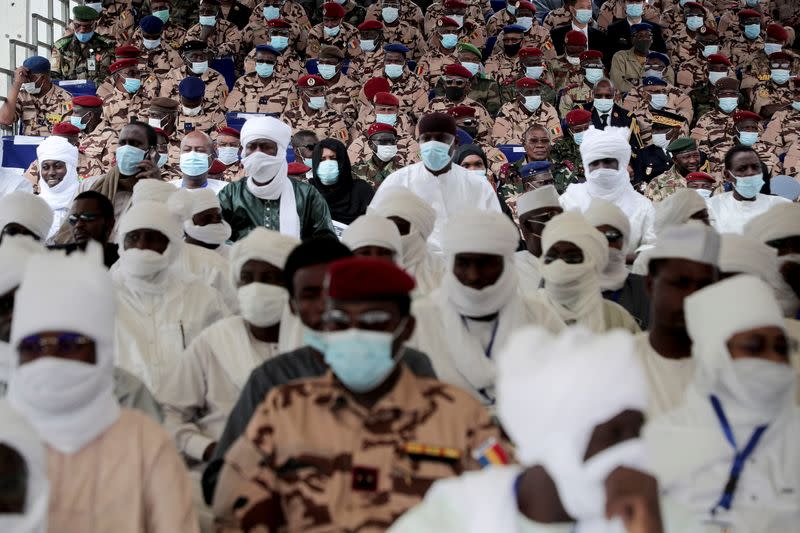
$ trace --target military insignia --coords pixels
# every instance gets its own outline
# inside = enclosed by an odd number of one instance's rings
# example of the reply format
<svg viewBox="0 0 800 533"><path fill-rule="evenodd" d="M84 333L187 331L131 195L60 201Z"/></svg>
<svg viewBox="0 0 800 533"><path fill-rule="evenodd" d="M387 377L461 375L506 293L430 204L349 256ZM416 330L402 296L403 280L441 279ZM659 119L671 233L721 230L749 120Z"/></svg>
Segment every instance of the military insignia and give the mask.
<svg viewBox="0 0 800 533"><path fill-rule="evenodd" d="M441 27L444 24L442 20L438 20L437 22L437 26Z"/></svg>
<svg viewBox="0 0 800 533"><path fill-rule="evenodd" d="M378 475L379 471L375 468L354 466L352 470L352 482L351 486L353 490L369 492L373 492L377 491L378 485Z"/></svg>
<svg viewBox="0 0 800 533"><path fill-rule="evenodd" d="M759 97L761 98L765 98L769 97L769 91L766 89L761 89L758 94Z"/></svg>
<svg viewBox="0 0 800 533"><path fill-rule="evenodd" d="M316 83L315 79L313 78L308 78L306 81L306 85L309 87L313 87Z"/></svg>
<svg viewBox="0 0 800 533"><path fill-rule="evenodd" d="M562 135L562 131L560 127L558 126L554 126L549 130L552 135L557 136Z"/></svg>
<svg viewBox="0 0 800 533"><path fill-rule="evenodd" d="M503 465L508 464L508 457L503 449L494 437L490 437L472 453L472 457L481 464L482 467L486 467L492 465Z"/></svg>
<svg viewBox="0 0 800 533"><path fill-rule="evenodd" d="M55 113L49 113L45 115L45 120L51 124L56 124L60 122L63 117L61 114Z"/></svg>
<svg viewBox="0 0 800 533"><path fill-rule="evenodd" d="M548 42L545 42L542 48L543 48L546 50L550 50L554 48L554 46L552 42L550 41L546 41Z"/></svg>
<svg viewBox="0 0 800 533"><path fill-rule="evenodd" d="M762 74L758 76L758 80L761 81L767 81L770 79L770 75L768 74Z"/></svg>
<svg viewBox="0 0 800 533"><path fill-rule="evenodd" d="M409 442L402 445L402 451L412 458L419 459L435 460L447 462L454 462L460 460L462 454L460 450L456 448L451 448L435 446L431 446L419 443Z"/></svg>
<svg viewBox="0 0 800 533"><path fill-rule="evenodd" d="M343 141L348 139L348 131L345 129L343 129L339 131L339 135L340 137Z"/></svg>

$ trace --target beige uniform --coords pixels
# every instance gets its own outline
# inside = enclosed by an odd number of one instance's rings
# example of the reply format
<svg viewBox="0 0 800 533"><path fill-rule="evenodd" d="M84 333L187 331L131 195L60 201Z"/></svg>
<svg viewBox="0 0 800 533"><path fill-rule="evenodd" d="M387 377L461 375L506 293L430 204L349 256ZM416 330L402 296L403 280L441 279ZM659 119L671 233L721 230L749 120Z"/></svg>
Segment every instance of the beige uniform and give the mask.
<svg viewBox="0 0 800 533"><path fill-rule="evenodd" d="M307 57L312 58L316 58L321 48L325 46L332 46L344 51L345 57L354 58L362 53L359 43L358 36L358 31L354 26L342 21L338 35L332 38L325 36L322 23L315 25L310 31L308 35L308 44L306 50Z"/></svg>
<svg viewBox="0 0 800 533"><path fill-rule="evenodd" d="M345 122L348 126L348 130L357 120L358 96L362 86L356 81L342 74L341 73L336 83L326 87L327 101L332 108L343 116Z"/></svg>
<svg viewBox="0 0 800 533"><path fill-rule="evenodd" d="M219 128L227 126L225 116L226 115L215 106L208 111L204 110L200 115L194 116L187 116L179 113L177 118L176 135L181 141L186 134L196 130L209 134Z"/></svg>
<svg viewBox="0 0 800 533"><path fill-rule="evenodd" d="M504 144L523 144L523 135L528 128L535 124L543 126L547 129L551 142L555 142L563 136L559 118L556 109L551 105L543 102L534 112L530 112L518 101L507 102L502 106L492 129L492 141L493 145Z"/></svg>
<svg viewBox="0 0 800 533"><path fill-rule="evenodd" d="M92 177L101 175L107 173L113 163L119 132L119 130L108 128L101 123L97 127L92 133L81 139L80 149L85 155L88 161L87 177Z"/></svg>
<svg viewBox="0 0 800 533"><path fill-rule="evenodd" d="M223 111L225 110L224 103L228 93L228 88L224 78L219 72L209 67L200 77L206 85L204 96L204 102L207 104L218 105ZM188 67L185 64L182 68L174 70L168 75L161 80L161 88L159 96L173 99L174 100L180 102L179 87L180 82L186 77L190 75Z"/></svg>
<svg viewBox="0 0 800 533"><path fill-rule="evenodd" d="M426 40L419 28L400 16L396 25L387 25L384 21L383 38L383 43L400 43L409 48L408 58L412 60L418 61L428 49L428 45Z"/></svg>
<svg viewBox="0 0 800 533"><path fill-rule="evenodd" d="M443 52L436 46L432 46L423 56L418 63L416 73L419 77L423 79L426 85L426 89L432 89L436 84L443 71L444 67L457 61L454 51Z"/></svg>
<svg viewBox="0 0 800 533"><path fill-rule="evenodd" d="M320 110L315 110L311 113L307 113L304 107L300 105L284 112L282 119L291 126L294 132L301 130L309 130L315 132L320 140L330 137L342 142L345 146L349 144L350 137L347 124L341 114L334 110L330 105L324 109Z"/></svg>
<svg viewBox="0 0 800 533"><path fill-rule="evenodd" d="M376 115L373 106L363 106L358 114L358 118L351 128L351 138L356 139L361 136L365 136L369 127L376 122ZM408 114L399 112L394 126L399 136L407 135L412 137L414 133L414 123Z"/></svg>
<svg viewBox="0 0 800 533"><path fill-rule="evenodd" d="M217 19L217 23L208 38L204 40L210 48L215 49L215 57L236 57L241 46L242 36L238 28L232 23L224 19ZM202 25L196 24L187 30L186 36L184 42L196 40L201 40Z"/></svg>
<svg viewBox="0 0 800 533"><path fill-rule="evenodd" d="M382 48L376 45L376 50L369 52L361 52L363 53L351 61L346 76L362 85L370 78L383 71L384 60L385 54Z"/></svg>
<svg viewBox="0 0 800 533"><path fill-rule="evenodd" d="M306 73L304 64L296 54L287 50L277 57L273 77L282 78L293 82L297 80ZM246 55L244 63L244 70L247 74L255 72L255 56L256 50L254 49Z"/></svg>
<svg viewBox="0 0 800 533"><path fill-rule="evenodd" d="M476 110L475 117L478 122L477 136L474 140L479 143L482 142L488 142L491 134L493 121L488 112L482 104L466 96L461 102L454 102L450 101L445 97L436 97L429 102L422 114L426 114L436 112L445 112L450 109L457 106L462 105L470 107Z"/></svg>
<svg viewBox="0 0 800 533"><path fill-rule="evenodd" d="M794 93L790 81L780 86L771 80L760 82L753 87L751 101L751 107L753 112L760 114L763 107L778 104L787 107L791 105Z"/></svg>
<svg viewBox="0 0 800 533"><path fill-rule="evenodd" d="M250 53L257 45L270 44L271 38L268 34L268 29L262 16L257 22L252 22L242 30L242 40L240 50L242 55ZM290 23L289 34L289 38L290 46L283 51L282 55L288 54L292 55L296 55L296 50L304 51L307 44L308 34L308 30L302 25Z"/></svg>
<svg viewBox="0 0 800 533"><path fill-rule="evenodd" d="M149 108L152 99L157 97L159 93L159 82L155 75L150 75L143 83L141 88L135 93L131 94L124 90L120 90L115 87L113 91L104 101L102 109L102 125L120 131L124 125L133 120L141 120L146 117L146 112Z"/></svg>
<svg viewBox="0 0 800 533"><path fill-rule="evenodd" d="M419 153L419 148L415 139L409 135L399 135L397 141L398 151L393 163L399 168L418 162L420 160ZM368 160L372 158L373 152L368 143L365 134L355 138L348 148L348 157L352 163Z"/></svg>
<svg viewBox="0 0 800 533"><path fill-rule="evenodd" d="M572 17L568 9L563 6L549 11L543 20L542 25L545 29L549 30L566 24L570 24L572 20Z"/></svg>
<svg viewBox="0 0 800 533"><path fill-rule="evenodd" d="M51 88L45 94L32 95L23 90L19 91L15 109L15 120L22 120L22 127L21 134L35 136L46 136L50 134L54 125L63 121L65 115L72 111L72 96L67 91L53 83Z"/></svg>
<svg viewBox="0 0 800 533"><path fill-rule="evenodd" d="M534 24L527 32L523 33L522 47L532 47L539 48L542 52L543 57L547 60L555 59L557 56L549 31L538 24ZM502 38L497 38L491 55L503 53L504 48Z"/></svg>
<svg viewBox="0 0 800 533"><path fill-rule="evenodd" d="M157 78L161 79L167 76L169 72L175 69L179 69L185 64L179 53L174 49L162 42L162 45L155 49L151 50L144 49L140 57L143 62L146 66L148 71L153 72Z"/></svg>
<svg viewBox="0 0 800 533"><path fill-rule="evenodd" d="M236 81L233 88L226 98L224 107L231 111L254 113L274 113L281 114L287 107L290 95L295 94L295 84L287 78L278 77L274 74L268 78L263 78L252 72L241 77Z"/></svg>
<svg viewBox="0 0 800 533"><path fill-rule="evenodd" d="M519 60L517 56L510 57L504 53L493 54L486 62L485 67L485 73L495 79L501 87L507 86L517 80L521 74Z"/></svg>
<svg viewBox="0 0 800 533"><path fill-rule="evenodd" d="M597 24L600 30L606 31L609 25L617 20L621 20L627 18L624 0L606 0L601 7L597 19ZM660 12L653 4L645 3L642 19L653 24L660 24Z"/></svg>
<svg viewBox="0 0 800 533"><path fill-rule="evenodd" d="M398 10L398 20L403 20L416 27L423 28L424 17L421 8L411 0L400 0L400 6ZM365 20L377 20L383 22L381 15L382 6L377 2L368 6L366 13Z"/></svg>
<svg viewBox="0 0 800 533"><path fill-rule="evenodd" d="M163 43L176 50L180 48L186 34L186 29L180 26L174 24L169 20L163 27L161 37ZM143 38L141 28L137 28L134 32L130 44L140 49L143 49Z"/></svg>
<svg viewBox="0 0 800 533"><path fill-rule="evenodd" d="M800 143L800 111L788 107L787 109L776 112L767 125L764 132L761 137L764 141L775 145L779 154L785 154L791 147Z"/></svg>

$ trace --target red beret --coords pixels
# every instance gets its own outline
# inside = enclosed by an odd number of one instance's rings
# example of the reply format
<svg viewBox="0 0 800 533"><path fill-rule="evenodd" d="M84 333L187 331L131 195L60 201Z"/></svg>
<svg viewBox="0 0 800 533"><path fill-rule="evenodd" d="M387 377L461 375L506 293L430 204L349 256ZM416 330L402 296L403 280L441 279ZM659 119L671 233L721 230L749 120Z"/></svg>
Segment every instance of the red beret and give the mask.
<svg viewBox="0 0 800 533"><path fill-rule="evenodd" d="M721 54L710 54L707 58L707 62L710 64L723 64L731 67L731 61L725 56Z"/></svg>
<svg viewBox="0 0 800 533"><path fill-rule="evenodd" d="M739 11L738 16L740 18L749 18L753 17L757 18L761 18L761 13L752 9L744 9Z"/></svg>
<svg viewBox="0 0 800 533"><path fill-rule="evenodd" d="M72 98L72 104L84 107L102 107L104 101L100 98L95 96L83 95L85 96L79 96Z"/></svg>
<svg viewBox="0 0 800 533"><path fill-rule="evenodd" d="M518 3L517 7L518 11L521 8L530 10L534 13L536 13L536 8L534 4L533 3L526 0L522 0Z"/></svg>
<svg viewBox="0 0 800 533"><path fill-rule="evenodd" d="M707 173L703 172L693 172L688 174L685 178L688 181L706 181L715 182L714 177Z"/></svg>
<svg viewBox="0 0 800 533"><path fill-rule="evenodd" d="M164 137L168 137L168 136L164 130L160 128L154 128L155 133Z"/></svg>
<svg viewBox="0 0 800 533"><path fill-rule="evenodd" d="M790 79L792 84L800 86L800 76L795 76Z"/></svg>
<svg viewBox="0 0 800 533"><path fill-rule="evenodd" d="M588 59L603 59L603 52L596 50L587 50L582 52L579 57L581 61Z"/></svg>
<svg viewBox="0 0 800 533"><path fill-rule="evenodd" d="M585 46L588 42L587 36L583 33L575 30L571 30L566 33L565 38L565 44L572 45L581 45Z"/></svg>
<svg viewBox="0 0 800 533"><path fill-rule="evenodd" d="M465 105L459 105L448 109L446 112L449 115L455 118L464 117L475 117L477 111L473 107Z"/></svg>
<svg viewBox="0 0 800 533"><path fill-rule="evenodd" d="M288 164L287 169L287 175L302 175L307 173L311 168L299 161L295 161Z"/></svg>
<svg viewBox="0 0 800 533"><path fill-rule="evenodd" d="M793 55L787 52L783 51L779 51L769 55L768 58L770 62L775 61L792 61L794 57Z"/></svg>
<svg viewBox="0 0 800 533"><path fill-rule="evenodd" d="M518 55L519 58L530 57L541 57L543 54L541 49L533 47L526 47L519 50Z"/></svg>
<svg viewBox="0 0 800 533"><path fill-rule="evenodd" d="M524 77L519 79L514 83L517 89L529 88L533 88L540 87L541 83L537 80L528 77Z"/></svg>
<svg viewBox="0 0 800 533"><path fill-rule="evenodd" d="M388 124L382 123L373 123L368 129L367 133L368 137L380 132L388 132L397 135L396 128Z"/></svg>
<svg viewBox="0 0 800 533"><path fill-rule="evenodd" d="M472 77L472 73L460 64L451 64L446 66L443 70L444 75L449 76L454 76L463 78L468 79Z"/></svg>
<svg viewBox="0 0 800 533"><path fill-rule="evenodd" d="M114 73L122 69L138 65L139 59L129 58L127 59L119 59L113 62L109 67L109 72Z"/></svg>
<svg viewBox="0 0 800 533"><path fill-rule="evenodd" d="M374 95L373 102L374 104L379 105L399 106L400 102L399 98L392 94L388 92L379 92Z"/></svg>
<svg viewBox="0 0 800 533"><path fill-rule="evenodd" d="M221 174L227 169L227 165L221 161L216 158L212 163L209 169L208 174Z"/></svg>
<svg viewBox="0 0 800 533"><path fill-rule="evenodd" d="M125 45L116 48L114 52L115 57L119 59L122 58L137 58L141 55L141 51L137 47L129 45Z"/></svg>
<svg viewBox="0 0 800 533"><path fill-rule="evenodd" d="M767 26L766 31L766 36L773 38L783 41L787 41L789 37L789 34L785 27L779 24L772 23Z"/></svg>
<svg viewBox="0 0 800 533"><path fill-rule="evenodd" d="M441 27L442 26L458 26L458 22L452 18L443 16L444 17L440 17L437 23L437 26Z"/></svg>
<svg viewBox="0 0 800 533"><path fill-rule="evenodd" d="M285 20L281 19L273 19L267 21L267 26L271 28L291 28L291 24Z"/></svg>
<svg viewBox="0 0 800 533"><path fill-rule="evenodd" d="M383 25L381 22L374 20L370 20L362 23L357 26L357 29L361 31L372 30L379 30L383 29Z"/></svg>
<svg viewBox="0 0 800 533"><path fill-rule="evenodd" d="M218 128L217 132L222 135L231 136L231 137L240 138L240 131L237 130L233 128L229 127L225 126L227 127L222 127Z"/></svg>
<svg viewBox="0 0 800 533"><path fill-rule="evenodd" d="M372 78L365 83L363 89L366 96L369 101L373 101L376 94L380 92L390 92L390 85L388 80L383 77L375 77L377 78Z"/></svg>
<svg viewBox="0 0 800 533"><path fill-rule="evenodd" d="M757 122L761 122L761 118L759 114L750 111L742 110L738 110L733 113L733 119L734 123L738 123L744 121L752 120Z"/></svg>
<svg viewBox="0 0 800 533"><path fill-rule="evenodd" d="M683 6L684 9L691 7L692 8L698 8L702 10L706 9L705 8L701 3L697 2L686 2Z"/></svg>
<svg viewBox="0 0 800 533"><path fill-rule="evenodd" d="M574 109L567 113L565 117L568 126L574 126L579 125L586 124L591 122L592 116L591 112L584 109L577 108L579 109Z"/></svg>
<svg viewBox="0 0 800 533"><path fill-rule="evenodd" d="M80 134L80 129L69 122L62 122L53 126L52 134L57 135L76 135Z"/></svg>
<svg viewBox="0 0 800 533"><path fill-rule="evenodd" d="M333 2L328 2L323 5L323 16L331 17L336 18L343 18L345 15L345 11L343 7L337 3Z"/></svg>
<svg viewBox="0 0 800 533"><path fill-rule="evenodd" d="M445 0L444 5L445 8L454 8L458 9L463 8L467 8L468 4L467 3L460 0Z"/></svg>
<svg viewBox="0 0 800 533"><path fill-rule="evenodd" d="M333 262L328 267L326 278L326 282L328 297L338 300L380 300L397 296L407 296L415 287L414 279L393 263L380 259L360 257L350 257Z"/></svg>
<svg viewBox="0 0 800 533"><path fill-rule="evenodd" d="M302 88L313 87L318 85L325 86L325 80L321 76L315 75L304 75L297 80L297 86Z"/></svg>

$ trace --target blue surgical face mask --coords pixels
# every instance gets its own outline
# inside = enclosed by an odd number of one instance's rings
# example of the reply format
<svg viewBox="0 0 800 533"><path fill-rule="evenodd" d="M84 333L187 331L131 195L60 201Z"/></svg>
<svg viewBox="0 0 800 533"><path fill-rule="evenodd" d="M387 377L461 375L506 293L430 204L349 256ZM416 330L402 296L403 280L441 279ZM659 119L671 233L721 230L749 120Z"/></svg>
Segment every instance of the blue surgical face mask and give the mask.
<svg viewBox="0 0 800 533"><path fill-rule="evenodd" d="M311 109L320 110L326 107L326 101L324 96L310 96L308 104Z"/></svg>
<svg viewBox="0 0 800 533"><path fill-rule="evenodd" d="M760 34L760 30L761 28L760 24L756 23L757 24L748 24L744 26L744 36L750 40L756 40Z"/></svg>
<svg viewBox="0 0 800 533"><path fill-rule="evenodd" d="M391 24L395 22L398 18L399 12L398 8L392 7L384 7L381 12L383 20L387 23Z"/></svg>
<svg viewBox="0 0 800 533"><path fill-rule="evenodd" d="M341 29L342 28L338 25L334 27L329 27L325 26L324 28L324 32L325 36L330 37L336 37L339 33Z"/></svg>
<svg viewBox="0 0 800 533"><path fill-rule="evenodd" d="M289 41L288 36L274 35L270 39L270 45L278 51L282 51L288 47Z"/></svg>
<svg viewBox="0 0 800 533"><path fill-rule="evenodd" d="M180 154L180 159L179 164L181 172L187 176L194 177L207 173L210 167L209 155L197 152L186 152Z"/></svg>
<svg viewBox="0 0 800 533"><path fill-rule="evenodd" d="M396 367L397 361L393 359L392 347L395 336L391 333L350 328L342 331L327 332L325 336L325 361L342 384L351 391L358 393L362 393L370 391L381 385ZM405 327L405 320L400 324Z"/></svg>
<svg viewBox="0 0 800 533"><path fill-rule="evenodd" d="M75 36L78 41L82 43L86 43L90 41L96 32L92 31L90 32L83 33L79 32L75 32Z"/></svg>
<svg viewBox="0 0 800 533"><path fill-rule="evenodd" d="M376 46L375 41L374 39L368 39L370 40L362 39L360 41L360 45L359 45L362 51L366 52L370 52L374 51Z"/></svg>
<svg viewBox="0 0 800 533"><path fill-rule="evenodd" d="M581 144L584 137L585 131L580 131L582 132L578 132L572 133L574 142L575 142L577 146Z"/></svg>
<svg viewBox="0 0 800 533"><path fill-rule="evenodd" d="M274 20L280 18L280 8L272 6L264 6L263 11L263 15L266 20Z"/></svg>
<svg viewBox="0 0 800 533"><path fill-rule="evenodd" d="M593 85L603 77L603 68L585 68L585 74L586 80Z"/></svg>
<svg viewBox="0 0 800 533"><path fill-rule="evenodd" d="M719 45L705 45L703 49L702 54L705 58L713 54L717 54L719 51Z"/></svg>
<svg viewBox="0 0 800 533"><path fill-rule="evenodd" d="M746 146L750 146L754 145L757 141L759 136L759 132L741 131L738 134L740 143Z"/></svg>
<svg viewBox="0 0 800 533"><path fill-rule="evenodd" d="M709 71L708 78L709 78L709 82L713 85L722 78L727 76L727 72L711 71Z"/></svg>
<svg viewBox="0 0 800 533"><path fill-rule="evenodd" d="M123 84L124 89L129 93L132 94L138 91L141 87L142 83L141 79L137 78L125 78Z"/></svg>
<svg viewBox="0 0 800 533"><path fill-rule="evenodd" d="M575 18L579 23L584 24L589 23L592 19L592 9L577 9L576 12Z"/></svg>
<svg viewBox="0 0 800 533"><path fill-rule="evenodd" d="M631 4L626 4L626 15L631 18L640 18L643 14L643 3L633 3Z"/></svg>
<svg viewBox="0 0 800 533"><path fill-rule="evenodd" d="M143 46L147 49L151 50L156 48L160 46L161 42L161 38L153 39L147 39L143 38L142 40Z"/></svg>
<svg viewBox="0 0 800 533"><path fill-rule="evenodd" d="M455 47L458 41L458 35L451 33L441 35L441 44L446 48L451 49Z"/></svg>
<svg viewBox="0 0 800 533"><path fill-rule="evenodd" d="M754 198L761 190L764 184L763 174L760 173L755 175L742 177L738 177L732 174L735 179L734 189L743 197L749 199Z"/></svg>
<svg viewBox="0 0 800 533"><path fill-rule="evenodd" d="M800 101L794 101L791 103L791 107L795 110L800 111Z"/></svg>
<svg viewBox="0 0 800 533"><path fill-rule="evenodd" d="M472 76L475 76L479 71L480 67L480 63L472 62L461 62L461 65L465 68L470 72Z"/></svg>
<svg viewBox="0 0 800 533"><path fill-rule="evenodd" d="M397 114L394 113L390 114L384 114L376 113L376 123L382 123L387 124L395 127L397 120Z"/></svg>
<svg viewBox="0 0 800 533"><path fill-rule="evenodd" d="M516 25L518 25L522 27L527 31L532 27L533 23L533 18L531 17L517 17L516 20Z"/></svg>
<svg viewBox="0 0 800 533"><path fill-rule="evenodd" d="M192 62L190 67L193 73L201 75L207 71L208 67L208 60L200 62Z"/></svg>
<svg viewBox="0 0 800 533"><path fill-rule="evenodd" d="M161 19L162 22L166 24L168 21L170 16L170 12L168 8L163 10L154 11L153 10L152 15L157 17L157 18Z"/></svg>
<svg viewBox="0 0 800 533"><path fill-rule="evenodd" d="M429 141L421 144L420 149L421 158L426 168L431 171L436 172L441 170L451 163L451 156L450 151L452 145L437 141Z"/></svg>
<svg viewBox="0 0 800 533"><path fill-rule="evenodd" d="M303 158L303 162L305 166L309 168L313 168L313 159L311 158Z"/></svg>
<svg viewBox="0 0 800 533"><path fill-rule="evenodd" d="M723 97L718 99L719 101L719 108L725 113L730 113L735 110L738 106L738 97Z"/></svg>
<svg viewBox="0 0 800 533"><path fill-rule="evenodd" d="M168 154L160 153L159 152L158 162L157 160L157 165L159 168L163 168L166 164L168 162L169 158Z"/></svg>
<svg viewBox="0 0 800 533"><path fill-rule="evenodd" d="M322 64L318 64L318 71L321 77L322 77L326 80L330 80L336 75L337 69L336 65Z"/></svg>
<svg viewBox="0 0 800 533"><path fill-rule="evenodd" d="M139 171L138 164L142 162L146 154L144 150L128 145L124 145L117 148L115 154L117 167L122 175L129 176L135 175Z"/></svg>
<svg viewBox="0 0 800 533"><path fill-rule="evenodd" d="M663 79L664 72L661 70L653 68L650 68L645 70L643 77L655 77L661 79Z"/></svg>
<svg viewBox="0 0 800 533"><path fill-rule="evenodd" d="M526 77L534 79L539 79L543 73L545 67L539 66L525 66Z"/></svg>
<svg viewBox="0 0 800 533"><path fill-rule="evenodd" d="M516 5L508 4L510 3L506 2L506 9L509 14L514 15L515 15L517 9Z"/></svg>
<svg viewBox="0 0 800 533"><path fill-rule="evenodd" d="M614 101L610 98L595 98L593 101L593 105L598 112L602 114L607 113L612 109Z"/></svg>
<svg viewBox="0 0 800 533"><path fill-rule="evenodd" d="M780 43L772 43L766 42L768 43L764 43L764 53L768 56L774 53L781 52L783 47Z"/></svg>
<svg viewBox="0 0 800 533"><path fill-rule="evenodd" d="M384 67L384 71L387 76L391 79L395 79L401 77L403 74L404 69L404 65L394 64L386 64Z"/></svg>
<svg viewBox="0 0 800 533"><path fill-rule="evenodd" d="M199 15L199 24L203 26L215 26L216 24L216 16L212 15L208 16Z"/></svg>
<svg viewBox="0 0 800 533"><path fill-rule="evenodd" d="M323 185L329 186L337 183L339 176L339 168L337 160L326 160L320 162L317 167L317 177Z"/></svg>
<svg viewBox="0 0 800 533"><path fill-rule="evenodd" d="M790 71L787 69L771 69L771 78L774 83L781 85L786 84L790 78Z"/></svg>
<svg viewBox="0 0 800 533"><path fill-rule="evenodd" d="M223 163L227 165L231 165L239 160L239 148L234 146L225 146L218 148L218 154L217 158Z"/></svg>
<svg viewBox="0 0 800 533"><path fill-rule="evenodd" d="M541 105L541 95L529 95L524 97L525 98L524 105L527 110L531 112L536 111Z"/></svg>
<svg viewBox="0 0 800 533"><path fill-rule="evenodd" d="M650 94L650 106L656 110L660 110L664 108L667 104L668 94Z"/></svg>
<svg viewBox="0 0 800 533"><path fill-rule="evenodd" d="M261 77L271 77L274 72L274 64L270 63L262 63L256 62L255 68L257 75Z"/></svg>
<svg viewBox="0 0 800 533"><path fill-rule="evenodd" d="M693 15L686 18L686 25L689 30L693 31L697 30L704 25L704 20L702 16Z"/></svg>
<svg viewBox="0 0 800 533"><path fill-rule="evenodd" d="M324 353L327 345L324 332L318 331L305 327L303 334L303 343L317 351L317 352Z"/></svg>
<svg viewBox="0 0 800 533"><path fill-rule="evenodd" d="M69 117L70 123L81 130L86 130L84 129L88 126L82 122L82 117L78 117L73 115Z"/></svg>

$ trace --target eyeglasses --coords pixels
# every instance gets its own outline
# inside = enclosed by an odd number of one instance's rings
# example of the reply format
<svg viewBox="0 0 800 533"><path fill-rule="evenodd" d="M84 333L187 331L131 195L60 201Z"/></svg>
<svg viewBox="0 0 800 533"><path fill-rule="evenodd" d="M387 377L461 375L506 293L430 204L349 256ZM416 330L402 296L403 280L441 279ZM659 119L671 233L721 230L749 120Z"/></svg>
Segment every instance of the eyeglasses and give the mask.
<svg viewBox="0 0 800 533"><path fill-rule="evenodd" d="M609 243L615 243L624 237L619 230L606 230L604 234Z"/></svg>
<svg viewBox="0 0 800 533"><path fill-rule="evenodd" d="M525 222L526 225L530 224L533 225L544 225L557 215L562 213L562 211L558 210L544 212L534 217L528 218Z"/></svg>
<svg viewBox="0 0 800 533"><path fill-rule="evenodd" d="M329 309L323 314L322 318L324 322L338 329L345 329L353 327L360 329L371 330L385 330L392 320L393 316L390 312L382 310L373 310L367 311L355 317L339 309Z"/></svg>
<svg viewBox="0 0 800 533"><path fill-rule="evenodd" d="M98 213L78 213L76 214L70 214L68 217L68 221L70 225L76 225L79 221L88 222L92 222L103 216Z"/></svg>
<svg viewBox="0 0 800 533"><path fill-rule="evenodd" d="M79 349L92 343L92 339L80 334L72 333L63 333L53 337L44 337L40 335L32 335L24 338L19 342L18 347L19 354L26 357L39 357L46 353L58 356L67 356Z"/></svg>

